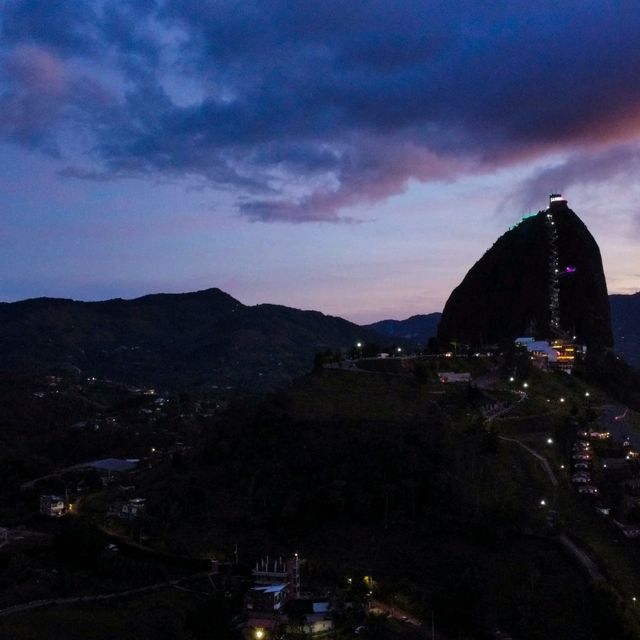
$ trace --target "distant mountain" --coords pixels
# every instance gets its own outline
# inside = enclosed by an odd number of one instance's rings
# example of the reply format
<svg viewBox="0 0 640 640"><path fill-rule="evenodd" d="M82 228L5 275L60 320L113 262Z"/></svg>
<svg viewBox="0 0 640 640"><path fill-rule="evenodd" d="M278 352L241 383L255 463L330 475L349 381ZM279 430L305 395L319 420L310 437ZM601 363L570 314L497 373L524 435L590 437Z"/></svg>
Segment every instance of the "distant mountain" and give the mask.
<svg viewBox="0 0 640 640"><path fill-rule="evenodd" d="M613 295L609 296L615 345L616 349L623 355L629 364L640 369L640 292L632 295Z"/></svg>
<svg viewBox="0 0 640 640"><path fill-rule="evenodd" d="M436 336L438 324L442 314L438 313L422 314L412 316L404 320L394 320L390 319L380 321L364 326L364 328L374 331L382 335L394 338L398 338L421 344L426 344L430 338Z"/></svg>
<svg viewBox="0 0 640 640"><path fill-rule="evenodd" d="M246 306L217 288L193 293L150 295L131 300L115 299L102 302L81 302L64 299L41 298L12 303L0 303L0 369L7 371L44 371L59 368L138 385L155 385L173 387L209 384L262 391L283 385L311 368L315 354L322 349L348 347L359 341L376 342L378 335L343 319L312 311L306 311L270 304Z"/></svg>
<svg viewBox="0 0 640 640"><path fill-rule="evenodd" d="M541 338L550 336L554 316L559 323L559 328L576 336L579 341L592 348L612 346L613 340L607 291L600 252L595 240L579 217L562 200L551 203L550 208L528 217L501 237L469 271L459 286L453 291L445 305L437 336L443 342L455 341L472 345L496 343L505 340L512 340L520 335L534 335ZM550 273L557 273L557 281L551 286Z"/></svg>

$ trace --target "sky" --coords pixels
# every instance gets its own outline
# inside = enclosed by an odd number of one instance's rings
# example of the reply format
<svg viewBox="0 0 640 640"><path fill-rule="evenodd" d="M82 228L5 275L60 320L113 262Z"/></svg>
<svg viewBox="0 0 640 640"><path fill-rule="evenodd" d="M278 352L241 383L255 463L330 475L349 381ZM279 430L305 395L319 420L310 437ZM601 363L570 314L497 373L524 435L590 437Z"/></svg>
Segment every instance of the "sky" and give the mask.
<svg viewBox="0 0 640 640"><path fill-rule="evenodd" d="M441 310L451 290L497 238L524 215L545 208L549 192L560 190L600 244L610 294L640 290L640 79L640 9L635 1L401 1L101 0L0 0L0 301L46 296L92 300L219 287L247 305L267 302L320 311L362 323Z"/></svg>

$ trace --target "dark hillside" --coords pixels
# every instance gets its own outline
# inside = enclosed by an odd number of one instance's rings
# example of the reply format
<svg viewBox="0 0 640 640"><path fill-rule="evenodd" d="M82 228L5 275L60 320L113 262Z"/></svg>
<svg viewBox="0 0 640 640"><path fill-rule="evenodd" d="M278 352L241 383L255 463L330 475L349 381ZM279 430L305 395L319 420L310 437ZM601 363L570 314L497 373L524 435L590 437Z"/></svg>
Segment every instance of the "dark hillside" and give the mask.
<svg viewBox="0 0 640 640"><path fill-rule="evenodd" d="M640 292L632 295L613 295L609 297L611 308L612 321L616 350L622 354L629 364L640 370Z"/></svg>
<svg viewBox="0 0 640 640"><path fill-rule="evenodd" d="M379 321L363 327L377 332L382 335L411 341L415 343L427 344L429 339L437 335L437 328L441 317L441 313L432 313L428 314L421 314L412 316L404 320L393 320L391 319Z"/></svg>
<svg viewBox="0 0 640 640"><path fill-rule="evenodd" d="M533 509L546 482L525 451L502 443L467 416L483 398L477 391L416 384L411 376L389 376L330 369L299 379L291 389L268 398L255 414L233 417L212 430L205 446L179 471L160 468L142 489L149 499L148 529L175 548L207 553L209 549L233 549L237 543L245 557L257 557L262 553L281 554L295 547L308 561L304 580L322 579L341 584L347 575L369 575L414 602L426 616L435 605L439 617L438 626L449 637L484 637L475 634L502 624L522 637L586 638L582 602L590 596L579 572L541 535L545 521L539 509Z"/></svg>
<svg viewBox="0 0 640 640"><path fill-rule="evenodd" d="M376 342L380 336L340 318L269 304L246 306L217 288L193 293L151 295L132 300L117 299L101 302L81 302L70 300L42 298L0 305L0 368L6 371L45 372L56 368L88 376L112 379L130 384L182 387L206 384L239 387L258 392L284 385L296 376L309 370L318 351L329 348L350 348L358 341Z"/></svg>

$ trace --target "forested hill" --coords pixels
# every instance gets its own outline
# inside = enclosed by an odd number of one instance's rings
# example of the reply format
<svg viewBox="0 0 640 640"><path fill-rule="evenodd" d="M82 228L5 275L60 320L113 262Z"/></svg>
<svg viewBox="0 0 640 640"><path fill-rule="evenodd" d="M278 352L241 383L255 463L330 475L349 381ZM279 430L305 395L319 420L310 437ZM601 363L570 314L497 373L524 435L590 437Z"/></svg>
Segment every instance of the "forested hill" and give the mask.
<svg viewBox="0 0 640 640"><path fill-rule="evenodd" d="M262 391L283 385L311 368L315 353L327 348L351 347L357 341L375 342L380 336L340 318L271 304L247 306L216 288L192 293L150 295L131 300L115 299L102 302L82 302L65 299L40 298L0 304L0 369L7 371L47 371L53 368L139 385L190 386L204 384L240 387L255 391Z"/></svg>
<svg viewBox="0 0 640 640"><path fill-rule="evenodd" d="M412 316L404 320L397 320L389 319L376 322L365 326L367 328L386 336L408 340L420 344L427 344L430 338L436 336L438 324L441 317L441 313L432 313L428 314L420 314Z"/></svg>

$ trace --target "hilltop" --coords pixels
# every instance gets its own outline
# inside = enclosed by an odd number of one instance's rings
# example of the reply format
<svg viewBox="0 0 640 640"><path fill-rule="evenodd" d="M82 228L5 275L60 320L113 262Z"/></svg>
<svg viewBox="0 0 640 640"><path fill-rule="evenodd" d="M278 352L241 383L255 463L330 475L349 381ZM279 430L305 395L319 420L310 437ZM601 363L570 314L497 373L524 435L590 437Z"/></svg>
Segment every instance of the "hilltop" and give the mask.
<svg viewBox="0 0 640 640"><path fill-rule="evenodd" d="M590 348L611 347L613 342L607 289L599 247L586 226L568 206L565 200L552 202L550 208L528 217L501 236L473 267L451 294L445 305L437 335L440 341L477 345L511 341L520 335L532 335L543 338L550 336L552 322L550 272L556 270L558 327Z"/></svg>

